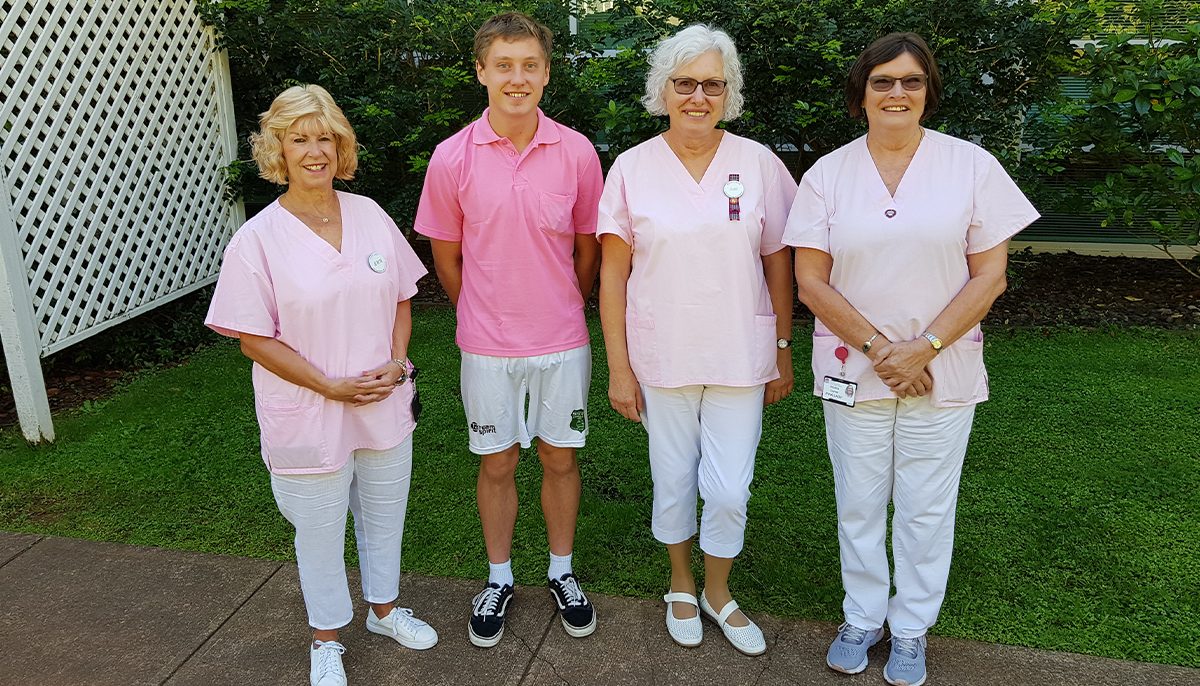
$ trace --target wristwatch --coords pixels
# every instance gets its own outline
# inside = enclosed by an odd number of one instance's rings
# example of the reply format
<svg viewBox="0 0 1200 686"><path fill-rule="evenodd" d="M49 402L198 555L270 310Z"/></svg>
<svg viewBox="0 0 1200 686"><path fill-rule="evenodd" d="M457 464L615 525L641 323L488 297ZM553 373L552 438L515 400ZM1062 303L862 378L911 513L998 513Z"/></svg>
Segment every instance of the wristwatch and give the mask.
<svg viewBox="0 0 1200 686"><path fill-rule="evenodd" d="M927 331L921 335L930 343L936 354L942 350L943 346L942 340L934 334Z"/></svg>
<svg viewBox="0 0 1200 686"><path fill-rule="evenodd" d="M776 344L777 348L781 350L787 349L791 347L791 340L786 338L777 338Z"/></svg>

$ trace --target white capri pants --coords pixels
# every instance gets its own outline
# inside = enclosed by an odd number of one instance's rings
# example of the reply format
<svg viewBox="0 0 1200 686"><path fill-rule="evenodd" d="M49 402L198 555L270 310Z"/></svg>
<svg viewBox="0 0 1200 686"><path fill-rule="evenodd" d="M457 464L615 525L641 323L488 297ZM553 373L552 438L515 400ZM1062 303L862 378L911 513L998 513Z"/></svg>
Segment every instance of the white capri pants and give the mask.
<svg viewBox="0 0 1200 686"><path fill-rule="evenodd" d="M761 435L765 385L742 387L694 385L677 388L661 388L642 385L644 404L643 424L649 436L649 455L653 484L652 530L656 539L665 544L674 544L689 540L697 532L696 511L697 491L704 502L700 526L700 547L708 555L725 558L735 558L743 548L747 508L756 452Z"/></svg>
<svg viewBox="0 0 1200 686"><path fill-rule="evenodd" d="M347 508L353 513L356 542L359 556L363 597L368 603L381 604L394 601L398 597L402 540L412 465L412 435L392 449L380 451L365 449L355 450L349 462L337 472L321 474L271 475L271 485L279 510L296 529L295 544L301 587L310 626L318 630L338 629L350 623L353 617L353 608L349 592L344 555Z"/></svg>
<svg viewBox="0 0 1200 686"><path fill-rule="evenodd" d="M845 592L843 607L846 622L864 629L881 628L885 621L894 637L919 638L936 622L944 596L952 553L958 488L975 407L934 408L927 397L867 401L850 408L830 402L823 402L828 446L834 474L842 580ZM896 594L888 600L891 585L885 539L888 501L893 501L892 548Z"/></svg>

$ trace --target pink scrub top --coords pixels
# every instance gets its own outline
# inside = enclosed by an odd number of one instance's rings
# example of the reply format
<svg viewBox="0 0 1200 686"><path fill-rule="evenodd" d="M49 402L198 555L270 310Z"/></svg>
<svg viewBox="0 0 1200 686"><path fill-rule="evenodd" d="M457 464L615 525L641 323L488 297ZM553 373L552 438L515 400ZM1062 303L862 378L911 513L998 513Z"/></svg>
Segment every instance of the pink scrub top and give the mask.
<svg viewBox="0 0 1200 686"><path fill-rule="evenodd" d="M597 204L604 179L594 146L581 134L546 117L539 108L537 130L530 144L519 153L508 139L499 137L489 124L487 109L482 117L436 147L429 164L414 226L416 231L433 239L462 243L462 284L457 307L457 343L464 352L501 357L527 357L577 348L590 342L573 258L575 235L595 233Z"/></svg>
<svg viewBox="0 0 1200 686"><path fill-rule="evenodd" d="M1003 243L1040 216L992 154L974 144L927 129L894 195L890 196L869 153L865 135L819 159L802 179L782 242L796 247L817 249L833 256L830 285L890 341L908 341L919 337L969 280L967 255L982 252ZM935 407L966 406L988 399L981 327L977 325L935 357L930 366L934 383L931 400ZM875 372L869 359L860 351L861 341L845 342L850 354L843 373L834 352L841 341L817 318L813 344L814 395L820 395L825 375L857 381L857 402L896 397Z"/></svg>
<svg viewBox="0 0 1200 686"><path fill-rule="evenodd" d="M417 293L416 283L427 271L389 216L372 199L339 191L343 234L340 254L276 201L245 223L229 242L205 324L222 335L237 337L242 333L277 338L330 378L354 377L389 362L397 305ZM402 443L416 426L411 413L412 384L401 385L388 399L358 407L328 399L314 391L282 379L255 362L252 373L263 458L272 474L328 473L343 468L356 448L387 449Z"/></svg>
<svg viewBox="0 0 1200 686"><path fill-rule="evenodd" d="M631 272L627 287L626 328L629 362L640 383L654 387L673 388L697 384L751 387L778 378L776 320L763 272L762 257L786 248L780 240L797 186L780 159L762 144L725 132L701 183L697 183L660 135L620 154L609 173L601 200L597 235L615 234L632 248ZM733 173L744 187L738 220L730 219L730 200L723 190Z"/></svg>

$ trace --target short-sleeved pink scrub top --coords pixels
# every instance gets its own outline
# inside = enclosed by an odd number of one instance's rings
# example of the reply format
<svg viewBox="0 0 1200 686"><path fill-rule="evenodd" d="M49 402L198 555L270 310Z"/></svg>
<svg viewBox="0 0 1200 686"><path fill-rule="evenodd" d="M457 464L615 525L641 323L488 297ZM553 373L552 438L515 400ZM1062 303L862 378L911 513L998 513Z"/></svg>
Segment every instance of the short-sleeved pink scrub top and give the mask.
<svg viewBox="0 0 1200 686"><path fill-rule="evenodd" d="M574 236L595 233L597 204L604 179L594 146L581 134L546 117L539 108L537 130L530 144L519 153L510 141L497 135L488 121L488 110L477 120L437 146L430 161L414 225L415 231L434 239L462 243L462 284L457 305L457 343L464 352L501 357L527 357L577 348L590 342L583 312L584 301L574 269Z"/></svg>
<svg viewBox="0 0 1200 686"><path fill-rule="evenodd" d="M967 256L1000 245L1040 216L993 155L975 144L927 129L893 197L889 194L869 153L865 135L819 159L802 179L782 242L793 246L820 250L833 256L830 284L877 329L891 341L908 341L919 337L969 280ZM988 399L982 332L978 325L936 355L929 368L934 381L931 400L936 407L966 406ZM814 393L819 396L825 375L857 381L857 402L895 397L860 350L861 341L845 342L849 352L844 375L834 352L840 341L819 319L815 322L813 350Z"/></svg>
<svg viewBox="0 0 1200 686"><path fill-rule="evenodd" d="M397 303L411 298L417 291L416 283L427 271L389 216L373 200L339 191L343 234L340 254L276 201L246 222L235 234L227 248L205 325L231 338L243 333L277 338L330 378L353 377L386 364L392 357L391 346ZM388 399L358 407L328 398L285 380L254 363L252 373L263 458L271 472L279 474L328 473L342 468L356 448L387 449L400 444L416 428L411 412L412 384L401 385Z"/></svg>
<svg viewBox="0 0 1200 686"><path fill-rule="evenodd" d="M762 258L785 248L780 239L797 186L778 156L759 143L725 132L703 179L698 184L660 135L619 155L609 173L601 200L597 234L614 234L632 247L632 266L627 288L626 329L629 360L639 383L655 387L672 388L698 384L750 387L778 378L776 319L763 273ZM729 199L723 189L735 174L745 190L738 200L740 215L732 219Z"/></svg>

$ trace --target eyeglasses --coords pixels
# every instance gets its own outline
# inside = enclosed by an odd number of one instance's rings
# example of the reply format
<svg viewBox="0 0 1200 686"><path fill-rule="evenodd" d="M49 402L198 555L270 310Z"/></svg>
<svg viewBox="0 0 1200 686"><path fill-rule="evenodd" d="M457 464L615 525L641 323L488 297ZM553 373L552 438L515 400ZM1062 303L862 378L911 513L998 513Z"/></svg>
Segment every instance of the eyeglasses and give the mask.
<svg viewBox="0 0 1200 686"><path fill-rule="evenodd" d="M881 75L873 76L868 79L868 83L872 89L877 92L888 92L892 90L895 83L899 81L904 91L917 91L923 89L927 83L927 75L923 74L914 74L902 77L893 77Z"/></svg>
<svg viewBox="0 0 1200 686"><path fill-rule="evenodd" d="M671 78L670 80L673 84L675 93L682 95L692 95L695 91L697 86L701 87L703 94L710 96L720 96L725 92L726 86L726 81L717 79L710 79L702 81L687 77Z"/></svg>

